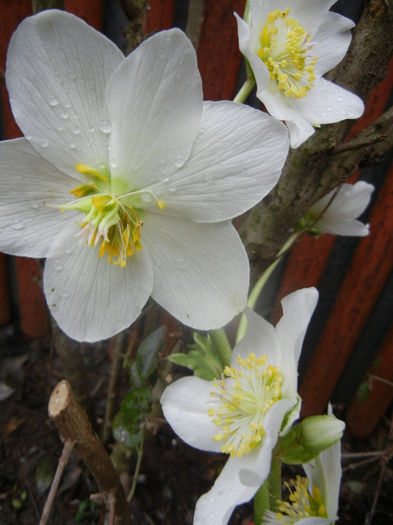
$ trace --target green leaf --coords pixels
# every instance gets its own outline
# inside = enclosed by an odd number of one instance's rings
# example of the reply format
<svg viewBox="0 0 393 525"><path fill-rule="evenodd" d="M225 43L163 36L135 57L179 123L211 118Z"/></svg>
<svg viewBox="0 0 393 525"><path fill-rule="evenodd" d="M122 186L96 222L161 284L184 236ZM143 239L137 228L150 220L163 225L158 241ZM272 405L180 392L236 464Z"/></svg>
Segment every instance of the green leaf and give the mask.
<svg viewBox="0 0 393 525"><path fill-rule="evenodd" d="M36 485L39 492L42 493L50 487L55 471L53 462L50 457L46 457L41 460L36 469L35 474Z"/></svg>
<svg viewBox="0 0 393 525"><path fill-rule="evenodd" d="M359 386L357 390L357 394L356 395L358 403L361 404L365 402L369 396L371 391L370 385L370 381L371 380L367 379L366 380L362 382Z"/></svg>
<svg viewBox="0 0 393 525"><path fill-rule="evenodd" d="M191 349L186 353L175 353L170 355L167 359L176 364L187 367L192 370L196 376L206 380L212 380L216 378L220 378L223 372L225 365L222 363L220 353L215 346L209 334L206 336L196 333L193 335L195 343L191 345Z"/></svg>
<svg viewBox="0 0 393 525"><path fill-rule="evenodd" d="M166 326L161 326L156 329L143 340L139 346L136 353L136 358L130 369L130 378L131 384L140 387L144 384L147 378L151 376L157 367L158 354L164 345L166 340Z"/></svg>
<svg viewBox="0 0 393 525"><path fill-rule="evenodd" d="M137 448L141 440L141 427L146 415L150 411L151 393L149 387L141 387L134 389L125 396L120 406L120 410L115 416L112 423L112 430L115 440L123 444L129 448Z"/></svg>

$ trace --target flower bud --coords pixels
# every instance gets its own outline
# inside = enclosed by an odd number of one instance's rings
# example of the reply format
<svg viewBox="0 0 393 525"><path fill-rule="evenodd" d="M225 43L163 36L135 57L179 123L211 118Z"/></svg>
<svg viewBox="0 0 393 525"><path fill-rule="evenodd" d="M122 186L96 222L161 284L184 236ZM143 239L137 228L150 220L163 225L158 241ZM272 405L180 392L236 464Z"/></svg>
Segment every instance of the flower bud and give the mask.
<svg viewBox="0 0 393 525"><path fill-rule="evenodd" d="M331 446L341 438L345 425L341 420L329 415L310 416L291 429L280 441L280 446L282 461L289 464L301 464L309 462L321 452Z"/></svg>

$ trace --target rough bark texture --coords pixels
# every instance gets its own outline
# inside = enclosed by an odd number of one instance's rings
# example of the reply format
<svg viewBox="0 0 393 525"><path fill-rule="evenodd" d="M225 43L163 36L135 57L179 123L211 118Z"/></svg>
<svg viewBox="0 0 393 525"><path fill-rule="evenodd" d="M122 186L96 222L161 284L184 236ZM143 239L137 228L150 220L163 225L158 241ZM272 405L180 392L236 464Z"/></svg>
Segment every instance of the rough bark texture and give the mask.
<svg viewBox="0 0 393 525"><path fill-rule="evenodd" d="M74 396L68 381L63 380L55 387L50 398L48 407L49 417L56 426L63 441L68 440L75 443L75 451L86 464L98 484L101 493L115 496L115 513L118 525L131 525L131 515L119 477L103 445L93 430L86 414Z"/></svg>
<svg viewBox="0 0 393 525"><path fill-rule="evenodd" d="M384 127L386 122L369 130L365 132L354 150L340 151L340 146L351 125L351 121L345 121L340 123L322 126L299 148L290 152L279 182L274 190L257 206L251 212L243 223L240 231L253 267L254 274L258 274L271 263L288 236L291 229L315 202L354 173L360 165L382 153L391 147L391 139L380 142L380 134L385 135ZM335 69L330 72L327 78L357 94L366 101L374 87L385 77L387 65L393 53L393 24L385 0L371 0L366 4L359 22L354 32L350 48L345 58ZM367 136L366 143L375 140L374 144L361 144ZM386 128L390 131L391 116Z"/></svg>

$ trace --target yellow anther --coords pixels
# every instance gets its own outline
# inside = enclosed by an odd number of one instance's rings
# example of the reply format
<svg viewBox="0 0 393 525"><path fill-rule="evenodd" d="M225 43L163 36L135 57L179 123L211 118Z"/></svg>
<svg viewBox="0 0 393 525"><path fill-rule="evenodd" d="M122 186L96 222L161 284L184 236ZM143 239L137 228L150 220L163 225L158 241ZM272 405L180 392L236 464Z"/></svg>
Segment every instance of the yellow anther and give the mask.
<svg viewBox="0 0 393 525"><path fill-rule="evenodd" d="M103 182L108 183L108 178L96 169L90 166L83 164L76 164L75 167L76 170L84 175L85 175L94 179L98 179Z"/></svg>
<svg viewBox="0 0 393 525"><path fill-rule="evenodd" d="M164 210L166 207L166 205L164 201L158 200L157 203L157 205L160 210Z"/></svg>
<svg viewBox="0 0 393 525"><path fill-rule="evenodd" d="M70 191L70 193L74 195L78 198L84 197L90 195L96 191L97 191L97 189L96 185L92 184L83 184L79 186Z"/></svg>

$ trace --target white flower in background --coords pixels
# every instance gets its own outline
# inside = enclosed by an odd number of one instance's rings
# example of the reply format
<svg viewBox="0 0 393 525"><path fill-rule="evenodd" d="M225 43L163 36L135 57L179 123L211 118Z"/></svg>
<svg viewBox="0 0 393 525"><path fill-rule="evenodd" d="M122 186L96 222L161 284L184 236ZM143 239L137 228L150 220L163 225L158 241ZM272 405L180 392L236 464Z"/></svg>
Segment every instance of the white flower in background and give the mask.
<svg viewBox="0 0 393 525"><path fill-rule="evenodd" d="M211 490L198 500L194 517L194 525L205 525L209 523L226 525L235 507L251 499L269 474L271 462L271 454L280 433L285 433L299 413L300 404L297 392L297 365L305 333L319 295L315 288L298 290L282 300L283 316L275 327L251 310L247 311L248 329L246 335L234 349L230 368L226 367L221 380L209 381L193 376L181 378L167 387L161 399L164 415L176 433L190 445L203 450L228 453L229 458Z"/></svg>
<svg viewBox="0 0 393 525"><path fill-rule="evenodd" d="M337 515L341 477L341 442L339 441L319 454L313 461L303 465L307 478L298 476L286 484L290 494L289 501L279 501L279 512L266 511L262 525L330 525L338 519Z"/></svg>
<svg viewBox="0 0 393 525"><path fill-rule="evenodd" d="M369 204L374 186L363 181L359 181L354 184L343 184L337 189L330 192L311 207L306 216L307 223L312 224L312 231L318 233L327 233L336 235L353 236L367 236L369 233L369 224L365 224L355 219L363 213Z"/></svg>
<svg viewBox="0 0 393 525"><path fill-rule="evenodd" d="M358 118L363 113L364 105L360 98L335 84L320 77L339 63L345 55L351 40L351 28L355 25L352 21L328 10L337 0L249 0L249 13L246 21L236 15L238 23L239 47L251 66L257 83L257 95L271 115L286 122L290 132L291 147L295 148L301 145L314 131L314 127L347 119Z"/></svg>
<svg viewBox="0 0 393 525"><path fill-rule="evenodd" d="M229 102L203 103L201 81L192 44L179 29L159 33L144 42L126 58L113 43L79 19L63 11L49 10L24 20L12 37L8 53L6 79L14 116L26 138L0 142L0 249L8 253L47 259L44 274L44 289L50 310L64 332L78 340L92 341L106 338L122 330L135 320L150 295L179 320L195 328L210 329L222 326L245 306L249 280L248 260L238 235L228 220L253 206L271 190L278 180L289 146L288 134L284 125L261 115L259 111Z"/></svg>

